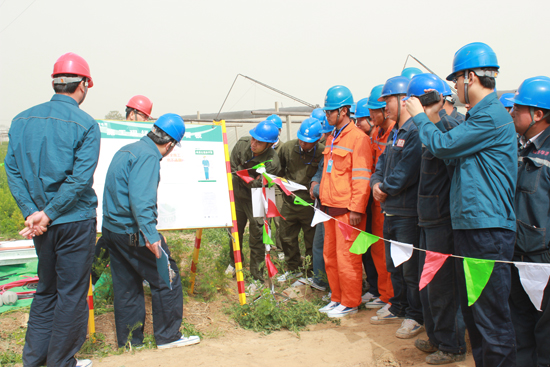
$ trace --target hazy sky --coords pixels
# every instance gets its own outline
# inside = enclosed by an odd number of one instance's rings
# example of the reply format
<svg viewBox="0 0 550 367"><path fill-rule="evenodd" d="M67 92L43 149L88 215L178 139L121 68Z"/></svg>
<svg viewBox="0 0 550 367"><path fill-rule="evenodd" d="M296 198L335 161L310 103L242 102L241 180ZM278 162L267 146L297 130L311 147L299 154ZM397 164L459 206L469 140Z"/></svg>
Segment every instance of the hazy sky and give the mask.
<svg viewBox="0 0 550 367"><path fill-rule="evenodd" d="M71 51L83 56L90 65L94 85L81 107L95 118L102 118L111 110L123 111L128 100L135 94L144 94L154 102L153 116L170 112L186 114L217 112L237 74L244 74L312 103L322 104L327 89L336 84L348 85L357 100L368 96L371 88L400 73L408 54L412 54L441 76L449 74L454 53L465 44L476 41L486 42L496 51L501 69L496 88L515 89L525 78L537 75L549 75L548 29L545 18L550 12L550 0L499 1L480 0L448 1L322 1L296 0L292 1L232 0L198 1L92 0L0 0L0 125L8 125L16 114L34 105L49 100L53 93L50 76L55 61L62 54ZM223 110L271 108L277 100L284 106L295 106L299 104L240 78ZM406 66L420 66L411 58Z"/></svg>

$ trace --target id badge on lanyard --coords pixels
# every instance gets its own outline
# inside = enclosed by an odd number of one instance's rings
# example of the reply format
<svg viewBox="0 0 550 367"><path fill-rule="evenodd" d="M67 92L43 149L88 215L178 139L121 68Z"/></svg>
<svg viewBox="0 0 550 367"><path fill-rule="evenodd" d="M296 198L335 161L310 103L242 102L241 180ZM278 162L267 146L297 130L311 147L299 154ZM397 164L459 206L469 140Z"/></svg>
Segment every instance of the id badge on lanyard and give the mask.
<svg viewBox="0 0 550 367"><path fill-rule="evenodd" d="M333 160L331 159L329 159L327 165L326 173L327 171L327 173L331 173L332 168L333 164Z"/></svg>
<svg viewBox="0 0 550 367"><path fill-rule="evenodd" d="M326 173L331 173L333 165L332 153L333 149L334 140L336 139L349 123L346 125L336 132L336 130L333 134L333 138L331 142L331 145L330 158L327 163Z"/></svg>

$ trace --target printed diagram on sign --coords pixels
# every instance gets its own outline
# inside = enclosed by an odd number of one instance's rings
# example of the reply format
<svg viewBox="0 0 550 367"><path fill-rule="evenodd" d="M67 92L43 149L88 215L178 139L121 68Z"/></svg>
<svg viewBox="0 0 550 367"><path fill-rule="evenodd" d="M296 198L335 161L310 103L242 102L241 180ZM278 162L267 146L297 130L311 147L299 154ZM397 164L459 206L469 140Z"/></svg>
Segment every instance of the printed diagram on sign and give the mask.
<svg viewBox="0 0 550 367"><path fill-rule="evenodd" d="M216 180L210 178L210 172L212 156L214 155L214 151L212 150L199 149L195 149L195 154L198 162L200 158L200 171L199 178L198 182L216 182Z"/></svg>

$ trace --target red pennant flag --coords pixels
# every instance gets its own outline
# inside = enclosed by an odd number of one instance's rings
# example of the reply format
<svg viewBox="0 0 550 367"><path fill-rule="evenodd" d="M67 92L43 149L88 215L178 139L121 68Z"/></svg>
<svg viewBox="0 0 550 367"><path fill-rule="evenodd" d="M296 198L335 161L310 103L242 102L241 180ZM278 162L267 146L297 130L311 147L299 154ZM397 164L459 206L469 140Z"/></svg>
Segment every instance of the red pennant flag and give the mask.
<svg viewBox="0 0 550 367"><path fill-rule="evenodd" d="M271 278L275 276L278 272L277 268L275 266L272 262L269 254L266 254L265 261L267 268L268 272L268 276Z"/></svg>
<svg viewBox="0 0 550 367"><path fill-rule="evenodd" d="M286 220L280 213L277 208L275 204L272 200L268 199L268 209L266 215L268 218L279 217L280 217Z"/></svg>
<svg viewBox="0 0 550 367"><path fill-rule="evenodd" d="M241 179L247 183L249 183L255 179L251 177L250 178L248 171L249 170L240 170L242 171L237 171L235 172Z"/></svg>
<svg viewBox="0 0 550 367"><path fill-rule="evenodd" d="M272 182L274 182L278 184L278 185L281 189L287 196L291 195L291 192L286 188L284 184L281 180L280 178L277 178L272 180Z"/></svg>
<svg viewBox="0 0 550 367"><path fill-rule="evenodd" d="M347 241L351 240L353 235L356 232L354 231L359 231L358 229L352 226L340 221L337 221L339 227L344 237Z"/></svg>
<svg viewBox="0 0 550 367"><path fill-rule="evenodd" d="M426 256L424 266L419 284L419 290L422 290L425 286L431 282L435 275L439 270L450 255L430 251L426 251Z"/></svg>

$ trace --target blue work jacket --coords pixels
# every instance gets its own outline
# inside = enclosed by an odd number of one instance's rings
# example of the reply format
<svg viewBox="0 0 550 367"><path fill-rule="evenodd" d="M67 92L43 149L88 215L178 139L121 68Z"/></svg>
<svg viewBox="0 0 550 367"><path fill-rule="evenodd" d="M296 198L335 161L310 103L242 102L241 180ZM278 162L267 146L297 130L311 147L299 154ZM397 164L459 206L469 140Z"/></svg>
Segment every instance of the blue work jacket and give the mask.
<svg viewBox="0 0 550 367"><path fill-rule="evenodd" d="M499 101L495 92L485 97L467 113L465 121L447 133L442 133L428 118L424 112L412 118L419 130L422 143L439 159L456 159L456 167L451 186L451 215L453 229L501 228L515 231L516 223L514 208L514 198L517 176L517 146L515 129L510 115Z"/></svg>
<svg viewBox="0 0 550 367"><path fill-rule="evenodd" d="M103 227L114 233L123 234L130 234L139 233L139 246L145 246L145 237L151 244L160 240L160 235L156 229L158 212L157 211L157 192L160 179L160 162L163 157L155 144L148 136L144 136L138 141L123 147L114 155L106 175L103 202Z"/></svg>
<svg viewBox="0 0 550 367"><path fill-rule="evenodd" d="M515 253L515 260L550 263L550 256L549 249L550 235L546 235L550 227L550 128L546 128L535 141L524 149L520 150L518 160L518 178L515 199L515 205L517 220L517 225Z"/></svg>
<svg viewBox="0 0 550 367"><path fill-rule="evenodd" d="M451 165L447 165L443 160L437 158L423 145L418 196L418 204L417 208L419 220L419 226L424 227L430 227L442 225L447 225L451 223L450 204L450 189L455 167ZM464 121L463 115L459 114L455 109L451 115L448 115L445 110L439 111L440 121L435 125L444 133L456 127L459 123Z"/></svg>
<svg viewBox="0 0 550 367"><path fill-rule="evenodd" d="M413 124L412 119L408 119L399 129L396 123L388 138L386 148L377 163L375 172L371 178L371 187L374 187L376 183L381 183L379 187L383 192L388 194L385 202L381 204L382 209L386 214L411 217L417 215L417 201L419 177L422 152L421 144L416 126Z"/></svg>
<svg viewBox="0 0 550 367"><path fill-rule="evenodd" d="M101 134L97 122L89 115L80 109L78 103L71 97L56 93L50 101L31 108L21 113L14 118L10 127L8 151L4 161L10 190L25 218L34 212L43 210L52 221L52 225L81 221L96 217L97 197L92 186L94 173L98 162Z"/></svg>

